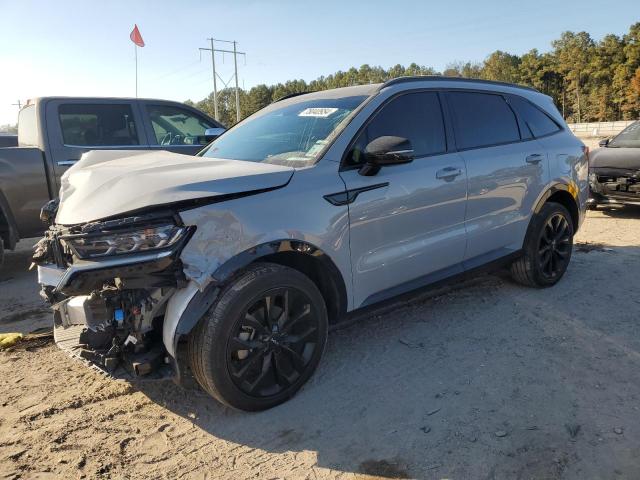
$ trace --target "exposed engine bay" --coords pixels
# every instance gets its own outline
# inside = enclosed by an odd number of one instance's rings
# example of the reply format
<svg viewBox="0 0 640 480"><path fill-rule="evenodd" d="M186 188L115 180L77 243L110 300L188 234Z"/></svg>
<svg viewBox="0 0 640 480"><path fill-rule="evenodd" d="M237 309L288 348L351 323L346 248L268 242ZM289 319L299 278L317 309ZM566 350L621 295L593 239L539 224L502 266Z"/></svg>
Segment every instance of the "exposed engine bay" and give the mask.
<svg viewBox="0 0 640 480"><path fill-rule="evenodd" d="M41 294L52 306L54 314L54 334L56 342L63 349L96 365L110 373L121 367L132 376L148 375L169 361L162 340L162 325L167 302L177 289L187 285L178 253L193 231L193 227L185 227L178 216L166 211L150 214L71 227L52 225L36 246L33 261L38 267L39 281L42 285ZM96 269L96 261L101 261L100 268Z"/></svg>

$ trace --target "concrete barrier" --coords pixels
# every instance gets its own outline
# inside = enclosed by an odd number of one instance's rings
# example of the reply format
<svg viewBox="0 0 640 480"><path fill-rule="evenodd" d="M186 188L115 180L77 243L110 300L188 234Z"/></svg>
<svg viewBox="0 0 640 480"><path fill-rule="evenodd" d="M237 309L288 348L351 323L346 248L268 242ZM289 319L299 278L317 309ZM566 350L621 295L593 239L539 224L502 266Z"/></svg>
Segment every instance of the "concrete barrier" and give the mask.
<svg viewBox="0 0 640 480"><path fill-rule="evenodd" d="M597 122L579 123L569 123L568 126L575 135L580 138L604 138L616 135L628 126L635 122L633 119L628 121Z"/></svg>

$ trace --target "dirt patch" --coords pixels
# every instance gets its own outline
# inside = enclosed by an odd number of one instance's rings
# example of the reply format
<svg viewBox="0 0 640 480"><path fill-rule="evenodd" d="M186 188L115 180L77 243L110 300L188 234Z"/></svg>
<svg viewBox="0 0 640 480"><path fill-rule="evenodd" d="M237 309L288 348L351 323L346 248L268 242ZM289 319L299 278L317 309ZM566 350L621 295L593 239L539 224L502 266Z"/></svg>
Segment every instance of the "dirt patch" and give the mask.
<svg viewBox="0 0 640 480"><path fill-rule="evenodd" d="M599 210L590 213L576 240L577 246L567 276L554 288L537 290L516 286L503 274L480 277L434 295L422 293L365 314L330 333L328 348L317 373L292 401L266 412L246 414L224 408L198 389L183 389L169 381L125 382L113 380L73 360L50 344L35 350L0 352L0 470L7 478L172 478L225 479L282 478L286 479L485 478L539 478L577 480L596 478L640 478L639 382L640 342L637 313L640 302L634 265L640 265L640 215L608 215ZM0 286L0 317L16 313L5 308L10 304L26 311L41 308L33 272L26 272L26 255L14 260L7 254L9 270L1 273L3 279L14 277ZM27 333L50 317L0 325L5 332L23 325Z"/></svg>

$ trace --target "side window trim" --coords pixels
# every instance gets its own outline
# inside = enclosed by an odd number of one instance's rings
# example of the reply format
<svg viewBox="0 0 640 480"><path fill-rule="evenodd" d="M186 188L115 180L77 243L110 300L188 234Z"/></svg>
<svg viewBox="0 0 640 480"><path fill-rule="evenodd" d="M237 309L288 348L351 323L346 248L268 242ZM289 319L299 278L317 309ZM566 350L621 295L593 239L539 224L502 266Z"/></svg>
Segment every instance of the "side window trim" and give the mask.
<svg viewBox="0 0 640 480"><path fill-rule="evenodd" d="M445 135L445 149L440 152L427 154L413 157L417 159L427 158L445 154L455 150L450 150L452 138L449 134L449 127L447 115L441 94L443 89L435 88L421 88L402 91L395 94L386 99L374 110L360 127L351 139L341 158L339 172L348 171L361 168L356 165L347 165L346 160L356 142L374 119L386 106L394 100L404 95L418 93L435 93L439 104Z"/></svg>
<svg viewBox="0 0 640 480"><path fill-rule="evenodd" d="M443 116L445 129L446 145L446 153L453 153L458 151L457 149L456 142L453 115L446 97L446 91L441 89L437 91Z"/></svg>
<svg viewBox="0 0 640 480"><path fill-rule="evenodd" d="M519 143L531 140L534 137L527 139L523 138L520 122L520 119L515 110L509 103L506 97L508 94L498 91L459 88L449 88L442 91L446 99L447 107L451 117L451 124L454 140L455 138L455 114L451 106L449 93L463 92L466 93L476 93L494 95L501 97L513 115L518 129L519 139L511 141L490 144L463 148L458 147L456 140L455 151L460 152L493 147Z"/></svg>

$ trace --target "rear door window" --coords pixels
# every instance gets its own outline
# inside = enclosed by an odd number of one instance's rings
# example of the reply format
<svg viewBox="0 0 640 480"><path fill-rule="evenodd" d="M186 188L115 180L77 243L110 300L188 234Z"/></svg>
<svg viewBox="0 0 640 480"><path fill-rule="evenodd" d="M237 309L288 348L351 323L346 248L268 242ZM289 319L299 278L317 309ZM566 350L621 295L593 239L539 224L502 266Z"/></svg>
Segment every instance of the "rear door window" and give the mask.
<svg viewBox="0 0 640 480"><path fill-rule="evenodd" d="M453 115L456 143L459 149L465 149L509 143L521 140L516 118L514 113L501 95L472 92L448 92L449 102Z"/></svg>
<svg viewBox="0 0 640 480"><path fill-rule="evenodd" d="M440 101L436 92L417 92L402 95L392 100L378 112L361 133L355 143L351 153L347 159L347 165L360 165L363 161L363 153L368 143L382 136L396 136L406 138L411 142L416 158L446 152L445 132Z"/></svg>
<svg viewBox="0 0 640 480"><path fill-rule="evenodd" d="M209 143L204 136L205 130L217 127L204 118L188 110L177 107L162 105L151 105L146 107L150 118L157 144L162 145L205 145Z"/></svg>
<svg viewBox="0 0 640 480"><path fill-rule="evenodd" d="M518 114L532 136L536 137L540 137L554 133L560 130L559 126L545 113L525 99L515 96L511 96L509 99L510 104L515 108Z"/></svg>
<svg viewBox="0 0 640 480"><path fill-rule="evenodd" d="M58 112L64 144L68 146L121 146L138 145L139 141L131 106L127 104L63 104L59 106Z"/></svg>

